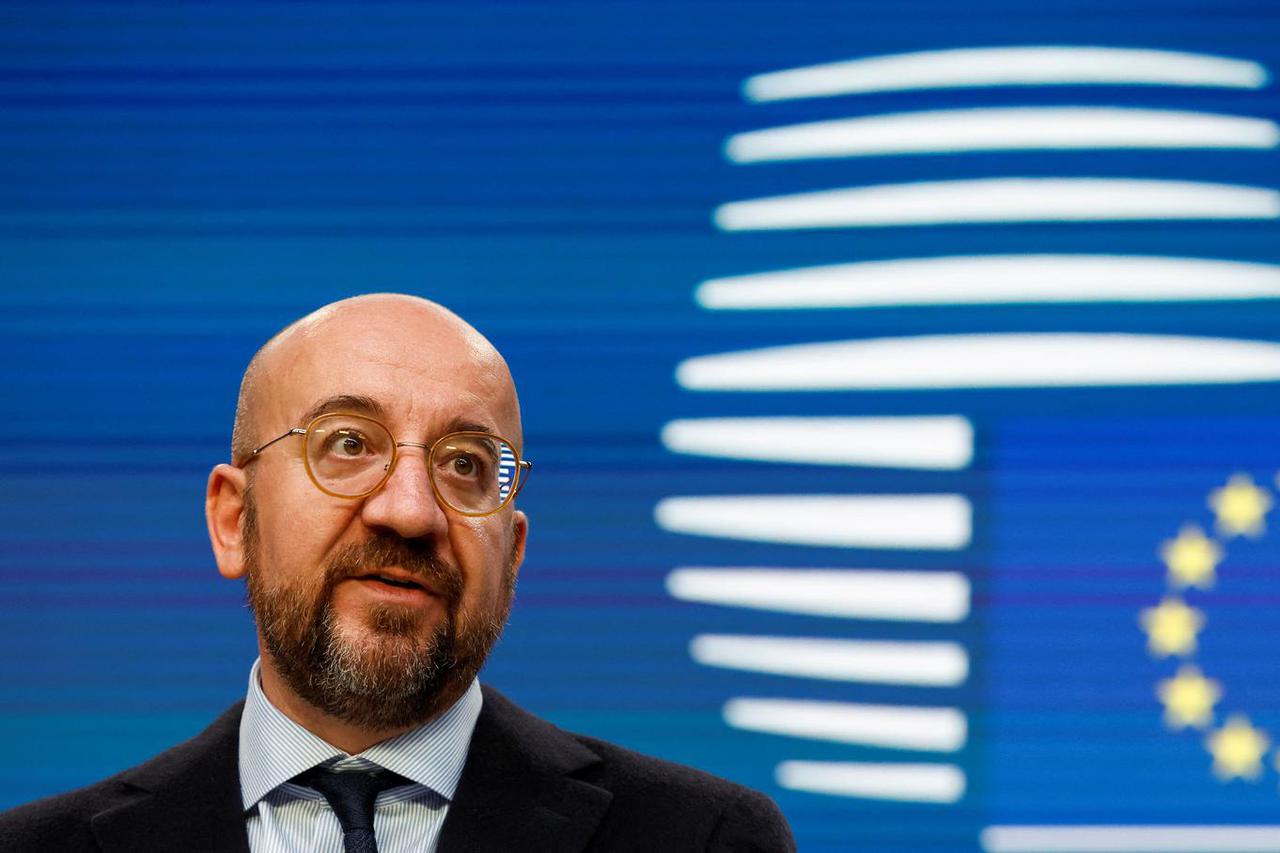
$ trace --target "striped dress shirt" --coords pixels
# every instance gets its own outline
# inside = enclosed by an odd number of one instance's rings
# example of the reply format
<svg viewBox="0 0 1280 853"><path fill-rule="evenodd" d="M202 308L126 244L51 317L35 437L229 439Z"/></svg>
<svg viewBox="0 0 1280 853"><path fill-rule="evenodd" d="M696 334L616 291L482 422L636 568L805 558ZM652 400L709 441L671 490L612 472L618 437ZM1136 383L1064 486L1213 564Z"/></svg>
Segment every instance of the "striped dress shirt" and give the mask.
<svg viewBox="0 0 1280 853"><path fill-rule="evenodd" d="M426 725L373 746L356 756L347 755L288 718L268 701L260 686L259 673L260 661L255 661L250 675L248 691L240 726L239 771L248 838L251 853L292 853L296 851L343 853L343 832L335 813L321 794L287 780L321 763L338 772L386 768L414 782L382 792L375 803L374 827L380 853L407 853L411 851L435 851L441 829L460 777L483 698L477 681L444 713Z"/></svg>

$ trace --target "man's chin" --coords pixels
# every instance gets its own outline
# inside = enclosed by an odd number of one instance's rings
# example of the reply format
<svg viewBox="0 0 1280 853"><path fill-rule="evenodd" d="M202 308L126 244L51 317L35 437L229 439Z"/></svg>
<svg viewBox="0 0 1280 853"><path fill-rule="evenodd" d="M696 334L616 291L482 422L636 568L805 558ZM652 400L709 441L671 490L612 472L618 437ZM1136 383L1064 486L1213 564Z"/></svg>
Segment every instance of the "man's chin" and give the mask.
<svg viewBox="0 0 1280 853"><path fill-rule="evenodd" d="M446 633L396 632L375 629L363 624L349 632L336 625L321 670L312 674L309 686L313 703L339 718L370 729L394 728L423 722L433 713L439 694L446 692L452 651Z"/></svg>
<svg viewBox="0 0 1280 853"><path fill-rule="evenodd" d="M433 638L441 629L435 614L425 613L416 608L391 605L381 605L368 608L358 616L356 630L371 640L385 642L402 641L408 645L430 646L433 642Z"/></svg>
<svg viewBox="0 0 1280 853"><path fill-rule="evenodd" d="M329 655L346 667L354 668L372 677L376 675L393 682L412 677L411 673L433 670L440 664L441 646L450 646L447 627L434 623L420 613L393 608L385 608L354 614L349 619L339 618L334 621Z"/></svg>

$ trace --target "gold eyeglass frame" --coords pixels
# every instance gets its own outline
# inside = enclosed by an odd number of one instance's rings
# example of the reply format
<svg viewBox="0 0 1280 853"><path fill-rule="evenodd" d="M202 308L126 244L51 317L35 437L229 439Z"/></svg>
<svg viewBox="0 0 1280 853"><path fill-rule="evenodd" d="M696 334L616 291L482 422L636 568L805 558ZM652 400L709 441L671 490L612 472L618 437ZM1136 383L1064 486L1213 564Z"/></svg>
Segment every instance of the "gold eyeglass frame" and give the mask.
<svg viewBox="0 0 1280 853"><path fill-rule="evenodd" d="M303 460L308 477L319 491L331 497L354 500L369 496L383 487L393 473L399 458L399 447L417 447L425 450L429 478L436 501L443 507L466 517L485 517L499 512L513 501L527 480L527 473L533 469L533 462L521 458L513 443L501 436L483 431L457 431L446 434L431 444L409 441L397 441L388 426L376 418L363 414L340 412L331 412L317 416L304 427L292 428L255 449L241 467L246 466L272 445L291 436L308 436L319 422L336 417L358 417L380 426L392 440L392 456L381 479L371 488L359 494L347 495L334 492L321 484L312 468L304 441ZM481 437L494 440L506 446L516 461L515 472L516 481L503 501L493 510L482 512L469 512L454 506L442 496L433 471L435 450L447 441L458 437Z"/></svg>

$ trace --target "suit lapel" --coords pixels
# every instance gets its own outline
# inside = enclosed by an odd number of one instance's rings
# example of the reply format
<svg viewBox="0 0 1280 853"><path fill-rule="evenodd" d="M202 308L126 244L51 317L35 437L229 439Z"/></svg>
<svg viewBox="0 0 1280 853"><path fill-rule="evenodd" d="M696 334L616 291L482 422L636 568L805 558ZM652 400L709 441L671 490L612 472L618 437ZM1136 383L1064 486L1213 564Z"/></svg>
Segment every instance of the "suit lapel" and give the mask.
<svg viewBox="0 0 1280 853"><path fill-rule="evenodd" d="M534 853L576 853L585 849L611 802L612 793L571 775L602 760L595 753L559 729L519 709L500 694L486 687L481 715L477 721L464 770L442 830L438 853ZM239 785L238 742L242 704L236 705L195 738L120 776L119 800L93 817L91 827L104 853L138 853L142 851L249 852Z"/></svg>
<svg viewBox="0 0 1280 853"><path fill-rule="evenodd" d="M536 851L543 853L575 853L585 848L613 798L610 792L569 775L601 760L596 754L559 729L517 708L500 694L485 687L484 704L473 735L464 770L444 824L438 848L439 853L465 853Z"/></svg>
<svg viewBox="0 0 1280 853"><path fill-rule="evenodd" d="M147 851L230 851L249 852L239 785L238 741L242 702L227 711L201 734L119 777L122 790L119 802L93 816L91 827L104 853Z"/></svg>

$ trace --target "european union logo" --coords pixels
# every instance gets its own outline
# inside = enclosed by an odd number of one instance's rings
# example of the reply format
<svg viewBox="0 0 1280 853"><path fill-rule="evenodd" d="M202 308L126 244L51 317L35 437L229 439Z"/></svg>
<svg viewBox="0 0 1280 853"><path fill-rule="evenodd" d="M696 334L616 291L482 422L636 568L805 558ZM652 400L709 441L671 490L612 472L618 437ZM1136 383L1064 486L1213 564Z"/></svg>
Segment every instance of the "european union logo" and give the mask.
<svg viewBox="0 0 1280 853"><path fill-rule="evenodd" d="M1280 298L1280 267L1243 259L1098 251L1089 245L1117 222L1280 219L1280 192L1270 186L1199 179L1190 162L1177 178L1097 175L1071 169L1060 153L1129 150L1268 151L1280 144L1276 123L1245 115L1145 107L1131 93L1164 89L1256 90L1270 79L1269 70L1247 59L1122 47L1028 45L869 57L763 74L745 81L745 98L761 107L888 93L985 89L1008 93L1014 103L949 107L824 119L736 133L724 145L728 161L811 181L855 160L949 155L1042 153L1036 174L990 171L993 155L979 160L989 171L941 180L839 185L724 202L712 217L724 235L830 233L855 229L912 229L943 245L942 228L964 226L987 238L1036 222L1018 252L968 250L746 271L701 282L693 298L715 316L776 316L796 340L730 351L691 353L674 372L681 389L732 401L719 416L672 418L661 435L669 451L756 466L752 491L670 495L657 504L654 520L666 531L764 547L774 561L733 562L743 548L726 546L724 563L675 566L666 584L676 599L754 611L844 620L849 630L804 630L699 634L690 639L690 656L704 666L842 686L839 692L797 686L789 695L727 695L721 716L731 728L833 747L823 759L811 747L773 767L778 789L862 803L981 808L986 824L975 841L990 851L1077 850L1280 849L1280 828L1261 826L1280 804L1275 791L1238 790L1230 783L1262 779L1280 697L1269 695L1257 639L1280 626L1251 603L1280 589L1245 552L1219 587L1216 570L1260 535L1272 501L1267 476L1245 473L1242 455L1273 443L1277 423L1162 412L1169 389L1190 386L1229 388L1280 381L1280 343L1259 338L1057 328L1050 313L1018 328L1004 316L983 329L983 314L1014 306L1148 307ZM830 337L841 316L888 308L954 310L963 305L973 312L928 334ZM1056 103L1053 92L1063 87L1131 87L1122 102L1104 107ZM1053 390L1074 394L1057 412L1038 416L1023 396ZM1049 252L1036 235L1083 224L1078 245ZM900 702L848 701L851 693L899 689Z"/></svg>
<svg viewBox="0 0 1280 853"><path fill-rule="evenodd" d="M1273 745L1280 721L1277 669L1269 649L1280 632L1278 560L1280 547L1267 530L1279 457L1268 443L1280 423L1272 418L1009 418L1000 425L993 469L993 548L983 612L988 640L982 667L989 697L986 801L992 823L982 835L989 850L1270 850L1280 845L1280 830L1273 825L1280 803Z"/></svg>

